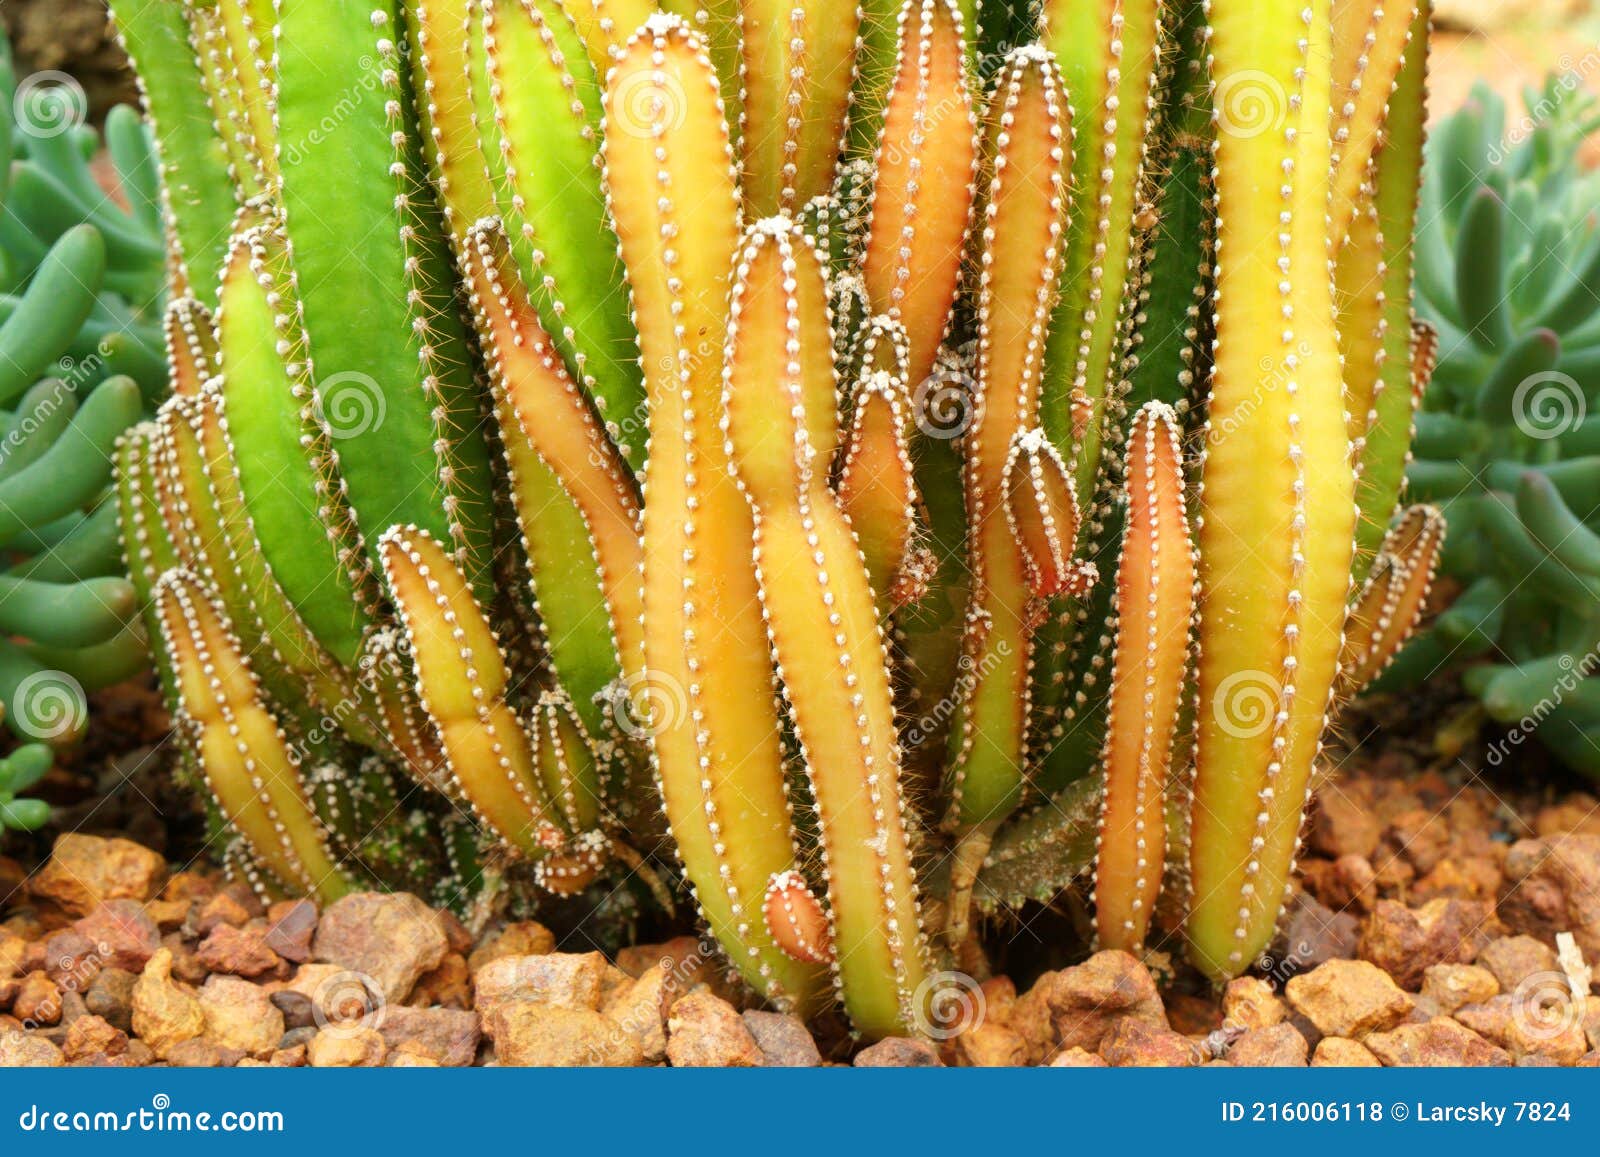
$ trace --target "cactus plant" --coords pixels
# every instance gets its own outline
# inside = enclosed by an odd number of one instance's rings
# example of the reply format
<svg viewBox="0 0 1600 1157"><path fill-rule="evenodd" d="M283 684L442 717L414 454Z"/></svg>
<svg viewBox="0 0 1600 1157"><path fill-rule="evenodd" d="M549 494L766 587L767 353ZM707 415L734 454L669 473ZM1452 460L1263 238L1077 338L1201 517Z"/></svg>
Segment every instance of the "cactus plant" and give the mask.
<svg viewBox="0 0 1600 1157"><path fill-rule="evenodd" d="M104 139L126 207L102 189L91 163L103 139L82 121L87 110L83 92L52 74L16 78L6 44L0 39L0 345L0 540L7 552L0 590L0 698L8 728L20 739L62 747L82 736L87 720L85 693L138 674L149 661L134 590L122 573L115 502L110 501L111 449L117 436L157 403L167 387L161 315L165 284L158 176L146 130L135 110L120 106L108 116ZM16 776L31 783L39 749L31 744L18 750ZM8 817L40 819L31 803L4 802Z"/></svg>
<svg viewBox="0 0 1600 1157"><path fill-rule="evenodd" d="M226 157L237 215L215 289L174 268L175 291L218 301L171 336L180 395L120 447L121 504L129 561L162 643L162 671L192 757L238 834L233 858L263 887L322 894L436 871L437 894L494 905L610 891L631 877L680 879L743 979L769 1001L810 1016L835 1001L862 1037L931 1030L952 963L977 968L979 914L1093 877L1101 941L1132 950L1171 930L1152 918L1163 881L1192 887L1191 952L1212 976L1237 975L1273 929L1328 707L1404 639L1439 538L1431 515L1401 521L1357 596L1357 473L1397 478L1411 416L1366 404L1359 431L1347 424L1342 352L1334 258L1352 294L1393 255L1358 225L1415 189L1420 108L1384 99L1422 72L1428 13L1358 4L1108 3L867 5L847 20L822 3L600 7L561 0L276 0L269 32L251 0L117 0L130 46L185 20L204 117L167 117L163 158ZM1220 701L1253 673L1279 680L1263 731L1230 735ZM1263 132L1239 125L1225 99L1254 80L1282 102ZM189 108L170 60L145 73L152 110ZM247 53L258 91L205 64L208 52ZM1409 265L1379 300L1409 336ZM1337 187L1352 221L1346 240L1327 229ZM263 796L242 789L261 765L282 773ZM1290 222L1256 187L1285 180ZM401 799L407 828L376 818ZM1336 136L1335 100L1355 105Z"/></svg>
<svg viewBox="0 0 1600 1157"><path fill-rule="evenodd" d="M1555 77L1526 94L1527 116L1517 122L1502 99L1482 87L1437 128L1430 143L1430 171L1417 247L1421 310L1436 331L1437 368L1420 413L1410 487L1444 509L1456 531L1445 548L1441 567L1459 593L1386 681L1399 686L1452 664L1471 661L1463 680L1490 717L1512 729L1489 749L1496 764L1532 735L1573 768L1600 776L1600 682L1593 679L1600 634L1600 541L1596 536L1600 484L1600 425L1590 413L1600 353L1600 239L1592 219L1597 180L1583 173L1578 149L1598 124L1596 102L1574 77Z"/></svg>

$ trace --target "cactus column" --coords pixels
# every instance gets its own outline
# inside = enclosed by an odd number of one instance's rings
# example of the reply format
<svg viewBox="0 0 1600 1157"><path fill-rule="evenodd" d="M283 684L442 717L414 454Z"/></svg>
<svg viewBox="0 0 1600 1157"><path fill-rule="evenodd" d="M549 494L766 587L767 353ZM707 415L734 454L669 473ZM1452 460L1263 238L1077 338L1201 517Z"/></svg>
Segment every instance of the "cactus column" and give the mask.
<svg viewBox="0 0 1600 1157"><path fill-rule="evenodd" d="M675 16L661 15L634 36L608 76L604 143L607 189L635 307L650 411L650 439L643 484L645 694L653 700L649 723L656 766L672 832L701 909L745 978L768 997L805 1013L814 1007L824 974L778 950L762 916L766 889L774 876L796 867L773 679L752 554L753 517L734 480L718 423L722 385L722 344L728 325L728 288L739 236L739 200L716 78L702 42Z"/></svg>
<svg viewBox="0 0 1600 1157"><path fill-rule="evenodd" d="M1215 364L1199 543L1201 598L1195 769L1190 832L1192 904L1187 925L1192 958L1209 975L1221 978L1241 973L1270 942L1296 855L1301 818L1338 670L1353 551L1355 497L1329 261L1331 24L1328 1L1262 6L1247 0L1211 0L1211 65L1218 130L1216 174L1218 234Z"/></svg>

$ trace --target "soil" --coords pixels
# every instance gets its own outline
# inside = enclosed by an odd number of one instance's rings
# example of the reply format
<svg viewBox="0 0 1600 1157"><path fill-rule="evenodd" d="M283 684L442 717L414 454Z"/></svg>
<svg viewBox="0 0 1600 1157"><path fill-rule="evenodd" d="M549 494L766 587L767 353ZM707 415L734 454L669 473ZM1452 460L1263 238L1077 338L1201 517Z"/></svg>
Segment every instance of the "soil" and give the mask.
<svg viewBox="0 0 1600 1157"><path fill-rule="evenodd" d="M809 1025L753 1006L710 947L687 934L605 955L561 924L492 921L478 931L408 895L356 894L319 911L308 902L264 903L208 865L194 806L171 786L162 712L150 689L129 686L98 697L93 737L46 785L69 824L53 846L14 844L0 860L0 1065L815 1065L1600 1065L1600 998L1591 997L1592 965L1600 961L1600 800L1552 768L1489 765L1473 708L1447 684L1403 699L1375 700L1346 724L1344 739L1357 753L1329 752L1341 770L1321 787L1308 822L1300 878L1278 942L1245 978L1218 989L1185 965L1174 933L1139 959L1117 951L1090 954L1080 934L1082 898L1072 892L988 931L993 965L950 976L920 1040L894 1038L863 1049L833 1016Z"/></svg>

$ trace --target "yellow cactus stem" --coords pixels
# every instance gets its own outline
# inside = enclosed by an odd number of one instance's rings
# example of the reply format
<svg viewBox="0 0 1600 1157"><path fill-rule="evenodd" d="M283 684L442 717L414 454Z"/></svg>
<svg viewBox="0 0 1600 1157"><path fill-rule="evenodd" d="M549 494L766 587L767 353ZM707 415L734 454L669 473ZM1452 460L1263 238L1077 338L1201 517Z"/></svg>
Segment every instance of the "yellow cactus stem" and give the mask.
<svg viewBox="0 0 1600 1157"><path fill-rule="evenodd" d="M938 349L945 336L956 297L978 166L977 129L967 75L961 14L951 0L907 0L900 14L897 64L876 152L876 172L863 274L873 313L886 315L904 325L909 343L908 386L914 395L933 370Z"/></svg>
<svg viewBox="0 0 1600 1157"><path fill-rule="evenodd" d="M263 702L259 686L223 612L193 573L182 569L167 570L155 587L154 600L164 648L172 663L180 691L177 727L189 732L207 783L229 821L244 836L256 860L284 885L329 903L356 887L331 856L326 832L313 812L300 779L297 754Z"/></svg>
<svg viewBox="0 0 1600 1157"><path fill-rule="evenodd" d="M743 59L741 6L744 0L658 0L660 12L677 15L686 27L699 35L716 72L723 103L724 120L730 134L730 144L736 155L742 152L741 129L743 122Z"/></svg>
<svg viewBox="0 0 1600 1157"><path fill-rule="evenodd" d="M612 62L620 55L629 38L657 9L652 0L562 0L563 6L583 40L596 73L603 79Z"/></svg>
<svg viewBox="0 0 1600 1157"><path fill-rule="evenodd" d="M219 368L218 342L214 319L210 310L192 297L182 296L173 299L166 308L163 320L171 389L175 395L196 396Z"/></svg>
<svg viewBox="0 0 1600 1157"><path fill-rule="evenodd" d="M831 190L842 147L857 50L860 7L827 0L741 0L741 20L744 86L742 143L744 160L743 187L747 208L755 215L792 211Z"/></svg>
<svg viewBox="0 0 1600 1157"><path fill-rule="evenodd" d="M479 19L478 0L408 0L404 7L423 153L428 160L453 252L461 259L471 224L495 210L497 195L481 150L466 143L479 141L472 88L468 85L470 24Z"/></svg>
<svg viewBox="0 0 1600 1157"><path fill-rule="evenodd" d="M1006 460L1002 484L1006 522L1022 558L1027 584L1035 599L1046 600L1063 595L1080 599L1099 578L1094 563L1072 559L1081 521L1081 512L1070 471L1041 427L1018 433Z"/></svg>
<svg viewBox="0 0 1600 1157"><path fill-rule="evenodd" d="M753 518L733 479L718 421L730 278L739 239L739 197L719 88L705 45L676 15L655 15L630 41L608 76L603 154L608 199L633 300L648 393L650 437L643 483L645 667L635 693L650 705L641 727L649 736L670 828L701 911L745 979L766 997L803 1015L818 1007L826 973L789 957L776 946L761 914L770 877L796 866L772 665L761 614L752 550Z"/></svg>
<svg viewBox="0 0 1600 1157"><path fill-rule="evenodd" d="M226 68L237 85L241 125L252 164L258 169L261 186L266 189L276 177L277 152L271 93L274 82L273 61L276 50L274 0L213 0L216 6L221 36L219 66ZM188 0L197 5L208 0Z"/></svg>
<svg viewBox="0 0 1600 1157"><path fill-rule="evenodd" d="M218 298L219 371L212 383L220 411L216 443L207 451L215 476L229 472L252 516L252 540L317 639L343 664L353 663L363 635L376 614L376 589L359 530L344 499L335 443L321 422L302 330L294 324L294 276L288 266L285 240L275 224L259 224L235 235L229 249ZM242 211L241 222L255 215Z"/></svg>
<svg viewBox="0 0 1600 1157"><path fill-rule="evenodd" d="M1336 254L1340 251L1355 221L1370 203L1371 165L1379 144L1419 7L1413 0L1332 0L1334 137L1333 184L1329 224L1330 241Z"/></svg>
<svg viewBox="0 0 1600 1157"><path fill-rule="evenodd" d="M1377 403L1383 388L1382 369L1387 356L1387 334L1386 281L1383 260L1384 244L1376 208L1368 197L1357 209L1348 227L1348 238L1336 264L1336 300L1341 353L1344 360L1347 429L1358 474L1361 466L1367 433L1377 421Z"/></svg>
<svg viewBox="0 0 1600 1157"><path fill-rule="evenodd" d="M460 797L450 777L438 736L425 717L415 695L409 658L402 653L398 629L386 627L370 631L357 663L358 699L363 718L384 736L384 742L413 779L432 788L448 799Z"/></svg>
<svg viewBox="0 0 1600 1157"><path fill-rule="evenodd" d="M1303 813L1338 673L1355 533L1355 495L1329 265L1331 26L1329 0L1263 7L1252 0L1210 0L1211 75L1217 111L1216 181L1218 245L1215 360L1203 476L1204 519L1199 532L1201 591L1195 772L1190 823L1191 906L1186 927L1192 957L1205 973L1219 979L1238 975L1269 944L1287 892Z"/></svg>
<svg viewBox="0 0 1600 1157"><path fill-rule="evenodd" d="M913 1031L924 1015L916 1005L927 970L904 802L888 652L857 541L826 476L837 431L831 325L822 260L796 224L780 216L757 222L747 230L733 285L724 379L725 428L738 482L753 511L755 555L765 622L816 804L840 995L856 1031L874 1037Z"/></svg>
<svg viewBox="0 0 1600 1157"><path fill-rule="evenodd" d="M1099 947L1137 952L1143 947L1163 876L1166 838L1165 793L1190 657L1190 628L1194 610L1196 566L1185 504L1183 462L1178 419L1170 407L1153 401L1142 408L1133 420L1126 464L1127 521L1118 565L1115 600L1118 627L1102 763L1105 787L1099 823L1094 892Z"/></svg>
<svg viewBox="0 0 1600 1157"><path fill-rule="evenodd" d="M222 567L217 579L204 570L201 575L220 589L223 603L256 659L258 674L270 692L286 681L295 695L338 722L345 733L360 743L383 748L394 734L373 718L373 704L349 670L319 644L278 580L264 551L232 461L223 396L218 382L210 382L194 400L173 407L189 428L177 427L176 439L196 439L197 470L191 470L195 489L202 492L206 513L208 567Z"/></svg>
<svg viewBox="0 0 1600 1157"><path fill-rule="evenodd" d="M1415 417L1432 370L1433 353L1415 343L1413 239L1418 218L1427 120L1427 74L1432 3L1426 0L1418 5L1382 132L1382 141L1370 167L1372 177L1362 194L1369 192L1377 215L1376 243L1380 245L1385 317L1385 348L1369 420L1359 447L1358 503L1361 509L1355 577L1363 580L1400 503L1415 430ZM1361 261L1355 237L1347 239L1338 259L1341 268L1350 260ZM1369 226L1367 244L1375 235Z"/></svg>
<svg viewBox="0 0 1600 1157"><path fill-rule="evenodd" d="M975 239L978 274L976 309L978 327L975 412L964 442L964 485L971 587L963 636L964 679L949 779L951 826L964 843L952 886L948 930L954 940L966 936L971 883L993 830L1013 811L1021 795L1031 702L1032 637L1042 608L1030 586L1024 559L1005 517L1006 469L1014 438L1037 425L1047 333L1063 256L1062 239L1068 223L1067 177L1072 161L1070 114L1051 55L1035 45L1013 50L997 79L985 117L982 145L988 175Z"/></svg>
<svg viewBox="0 0 1600 1157"><path fill-rule="evenodd" d="M1386 670L1416 629L1425 612L1445 538L1446 524L1442 513L1434 507L1420 505L1409 508L1391 530L1356 601L1351 607L1341 672L1341 687L1348 694L1358 693Z"/></svg>
<svg viewBox="0 0 1600 1157"><path fill-rule="evenodd" d="M218 5L212 0L181 0L188 26L190 46L195 56L215 132L223 145L227 159L229 175L241 204L261 195L267 188L265 150L258 149L252 123L247 108L243 79L235 63Z"/></svg>
<svg viewBox="0 0 1600 1157"><path fill-rule="evenodd" d="M836 333L836 362L853 368L856 382L876 373L887 374L901 383L903 388L910 390L908 381L910 352L909 343L904 326L886 315L868 316L858 330ZM842 284L860 284L859 278L847 275L833 279L836 288ZM841 320L836 301L835 316L837 330Z"/></svg>
<svg viewBox="0 0 1600 1157"><path fill-rule="evenodd" d="M564 834L555 826L528 738L505 699L508 677L498 642L458 567L437 541L419 528L394 526L384 533L378 545L383 572L410 644L419 700L437 733L456 792L471 804L476 815L500 840L528 856L536 859L565 843Z"/></svg>
<svg viewBox="0 0 1600 1157"><path fill-rule="evenodd" d="M921 502L910 452L911 404L900 379L879 369L860 380L855 388L849 428L841 451L837 497L856 534L882 616L921 598L937 566L928 549L919 539L918 512Z"/></svg>
<svg viewBox="0 0 1600 1157"><path fill-rule="evenodd" d="M537 868L539 883L554 894L569 895L581 890L596 878L607 863L609 840L600 829L602 813L601 781L593 746L565 691L549 690L542 692L534 710L531 733L536 768L547 798L558 812L570 837L565 847L543 860Z"/></svg>
<svg viewBox="0 0 1600 1157"><path fill-rule="evenodd" d="M832 965L836 958L832 929L828 915L803 875L797 871L785 871L774 876L769 884L764 901L764 918L778 946L788 955L799 961L821 965Z"/></svg>
<svg viewBox="0 0 1600 1157"><path fill-rule="evenodd" d="M632 475L582 389L571 378L526 295L504 231L497 218L478 222L470 229L464 264L479 334L486 355L503 442L525 444L554 475L582 515L590 535L619 650L624 679L636 675L643 665L642 545L639 538L640 506Z"/></svg>
<svg viewBox="0 0 1600 1157"><path fill-rule="evenodd" d="M1088 501L1096 484L1107 410L1123 387L1129 305L1136 300L1137 222L1144 209L1146 159L1162 50L1163 0L1045 0L1040 17L1041 43L1054 53L1076 113L1077 138L1070 179L1075 209L1061 280L1061 295L1050 334L1042 417L1048 433L1077 474L1077 491Z"/></svg>

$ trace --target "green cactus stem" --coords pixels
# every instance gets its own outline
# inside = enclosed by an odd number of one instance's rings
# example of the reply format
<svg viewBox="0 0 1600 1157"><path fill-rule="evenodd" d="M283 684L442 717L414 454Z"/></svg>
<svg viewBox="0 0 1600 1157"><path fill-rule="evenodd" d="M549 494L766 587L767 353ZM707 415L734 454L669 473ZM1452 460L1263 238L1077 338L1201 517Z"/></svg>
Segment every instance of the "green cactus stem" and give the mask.
<svg viewBox="0 0 1600 1157"><path fill-rule="evenodd" d="M1074 213L1060 280L1061 292L1052 323L1043 386L1042 419L1048 434L1076 473L1078 492L1086 498L1094 492L1106 415L1121 386L1128 320L1124 315L1138 255L1135 240L1155 97L1164 4L1159 0L1046 0L1041 17L1041 42L1054 53L1075 113L1076 141L1069 184L1073 191ZM1085 420L1073 421L1073 406L1086 404Z"/></svg>
<svg viewBox="0 0 1600 1157"><path fill-rule="evenodd" d="M275 111L283 227L295 294L290 322L301 332L304 369L312 383L316 415L331 437L344 492L373 559L375 536L395 523L417 524L451 547L474 582L486 582L489 517L487 454L481 440L463 437L479 420L462 326L452 301L447 260L435 220L438 214L425 180L395 37L399 35L394 0L277 0Z"/></svg>
<svg viewBox="0 0 1600 1157"><path fill-rule="evenodd" d="M467 134L458 138L439 133L440 154L460 157L460 168L480 154L494 186L494 206L470 206L472 215L454 214L457 229L493 213L501 216L532 301L574 379L584 384L630 461L638 463L642 450L643 392L622 270L613 257L615 238L607 218L597 153L603 71L597 76L562 5L551 0L476 0L477 14L469 16L468 72L475 122L465 127L458 117L438 124ZM637 131L625 96L612 121L614 131ZM451 97L449 79L434 89L435 102ZM473 184L462 201L481 194Z"/></svg>
<svg viewBox="0 0 1600 1157"><path fill-rule="evenodd" d="M236 203L224 142L216 131L203 82L200 62L191 48L184 0L119 0L110 7L120 42L137 71L145 110L154 130L160 162L163 214L169 242L173 297L191 292L208 305L215 300L215 279L226 255Z"/></svg>
<svg viewBox="0 0 1600 1157"><path fill-rule="evenodd" d="M1374 556L1399 504L1415 432L1414 419L1433 371L1433 342L1416 334L1413 313L1415 260L1412 241L1417 223L1427 119L1427 72L1431 1L1418 6L1384 125L1383 140L1373 159L1372 199L1378 238L1368 240L1382 252L1383 344L1377 385L1359 442L1357 580L1364 578L1367 561ZM1365 265L1356 244L1347 242L1338 259L1342 277L1346 264Z"/></svg>

